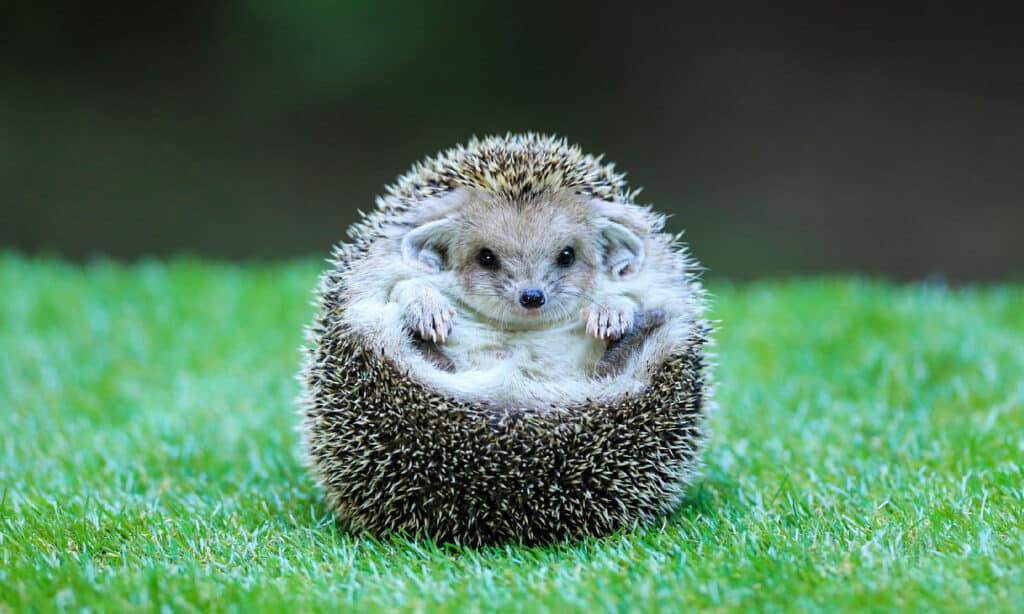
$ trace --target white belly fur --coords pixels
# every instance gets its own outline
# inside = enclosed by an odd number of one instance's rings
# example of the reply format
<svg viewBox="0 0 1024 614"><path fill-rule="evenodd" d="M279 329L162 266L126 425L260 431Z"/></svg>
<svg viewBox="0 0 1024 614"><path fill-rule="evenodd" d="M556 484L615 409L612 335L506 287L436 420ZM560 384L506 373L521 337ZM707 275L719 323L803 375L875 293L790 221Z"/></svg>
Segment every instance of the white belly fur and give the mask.
<svg viewBox="0 0 1024 614"><path fill-rule="evenodd" d="M605 350L606 342L586 335L582 319L544 330L526 331L507 331L468 318L456 320L449 338L438 348L456 364L454 374L436 370L428 375L431 384L461 399L493 402L516 405L539 406L580 398L582 392L593 386L592 376L596 363Z"/></svg>

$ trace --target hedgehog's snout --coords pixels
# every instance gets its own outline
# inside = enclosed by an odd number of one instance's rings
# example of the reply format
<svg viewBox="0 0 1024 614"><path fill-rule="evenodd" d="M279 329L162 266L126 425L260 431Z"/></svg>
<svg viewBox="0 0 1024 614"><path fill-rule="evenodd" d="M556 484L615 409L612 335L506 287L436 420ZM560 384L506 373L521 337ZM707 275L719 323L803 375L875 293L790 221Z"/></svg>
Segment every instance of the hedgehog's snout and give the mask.
<svg viewBox="0 0 1024 614"><path fill-rule="evenodd" d="M546 300L544 292L536 287L523 290L520 294L519 299L519 304L528 309L536 309L541 307L545 304Z"/></svg>

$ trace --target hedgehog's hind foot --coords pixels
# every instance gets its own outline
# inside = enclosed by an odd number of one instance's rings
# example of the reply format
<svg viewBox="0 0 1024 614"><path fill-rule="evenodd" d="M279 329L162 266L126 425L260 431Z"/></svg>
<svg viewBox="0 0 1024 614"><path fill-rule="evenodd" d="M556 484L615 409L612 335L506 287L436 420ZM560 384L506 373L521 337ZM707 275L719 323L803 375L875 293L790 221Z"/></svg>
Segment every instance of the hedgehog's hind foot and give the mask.
<svg viewBox="0 0 1024 614"><path fill-rule="evenodd" d="M632 356L641 348L652 330L663 324L667 317L664 311L660 309L650 309L635 313L632 329L620 338L609 342L605 353L598 361L595 367L595 375L600 378L618 375L622 373Z"/></svg>
<svg viewBox="0 0 1024 614"><path fill-rule="evenodd" d="M422 339L415 335L412 336L414 347L430 362L438 369L447 372L451 373L455 372L455 363L439 349L435 343Z"/></svg>

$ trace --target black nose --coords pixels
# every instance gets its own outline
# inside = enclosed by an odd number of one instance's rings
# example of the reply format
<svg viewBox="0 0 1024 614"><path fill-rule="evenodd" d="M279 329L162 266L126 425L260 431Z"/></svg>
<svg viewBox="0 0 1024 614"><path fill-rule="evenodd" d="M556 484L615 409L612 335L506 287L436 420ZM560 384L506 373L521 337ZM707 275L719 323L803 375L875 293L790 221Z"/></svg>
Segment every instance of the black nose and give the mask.
<svg viewBox="0 0 1024 614"><path fill-rule="evenodd" d="M535 309L544 305L545 301L544 293L538 289L527 289L522 292L519 298L519 301L522 306L529 309Z"/></svg>

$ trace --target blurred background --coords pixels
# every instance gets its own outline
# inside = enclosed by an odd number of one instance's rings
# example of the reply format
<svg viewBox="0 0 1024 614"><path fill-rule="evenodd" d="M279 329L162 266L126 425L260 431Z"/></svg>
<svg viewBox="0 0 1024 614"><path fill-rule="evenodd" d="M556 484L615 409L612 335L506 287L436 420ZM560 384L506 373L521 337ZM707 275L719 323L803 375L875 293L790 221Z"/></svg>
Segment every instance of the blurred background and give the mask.
<svg viewBox="0 0 1024 614"><path fill-rule="evenodd" d="M341 2L266 0L146 2L67 2L9 2L0 7L0 248L84 259L99 257L126 259L187 253L220 259L258 260L324 256L362 209L412 162L475 135L530 130L563 135L592 152L604 152L644 190L639 199L673 215L669 228L682 230L713 276L736 277L858 271L901 279L938 278L966 281L1024 277L1024 30L1016 16L925 5L885 11L862 5L791 10L654 3Z"/></svg>

